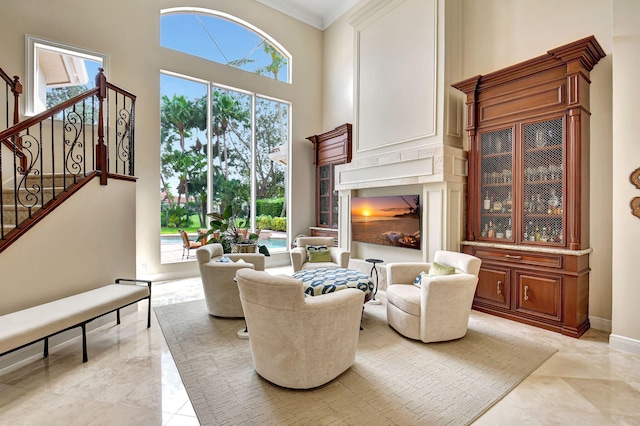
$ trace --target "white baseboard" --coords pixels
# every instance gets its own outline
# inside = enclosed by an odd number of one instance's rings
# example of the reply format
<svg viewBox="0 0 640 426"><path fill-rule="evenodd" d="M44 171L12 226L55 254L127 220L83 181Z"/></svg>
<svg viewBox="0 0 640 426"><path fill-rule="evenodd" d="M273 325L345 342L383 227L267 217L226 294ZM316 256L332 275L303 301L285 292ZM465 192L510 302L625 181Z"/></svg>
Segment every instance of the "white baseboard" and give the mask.
<svg viewBox="0 0 640 426"><path fill-rule="evenodd" d="M609 338L609 346L612 348L631 353L640 355L640 340L630 338L613 334L611 334Z"/></svg>
<svg viewBox="0 0 640 426"><path fill-rule="evenodd" d="M610 319L607 319L591 316L589 318L591 328L607 332L611 332L612 330L612 324Z"/></svg>

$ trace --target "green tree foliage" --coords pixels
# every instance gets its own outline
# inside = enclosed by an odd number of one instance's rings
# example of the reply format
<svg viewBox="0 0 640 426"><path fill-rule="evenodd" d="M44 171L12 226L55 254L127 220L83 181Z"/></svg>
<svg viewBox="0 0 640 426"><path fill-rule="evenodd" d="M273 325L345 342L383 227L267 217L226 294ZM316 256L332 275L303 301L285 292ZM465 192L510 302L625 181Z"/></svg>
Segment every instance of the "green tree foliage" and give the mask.
<svg viewBox="0 0 640 426"><path fill-rule="evenodd" d="M161 101L161 168L161 183L165 192L169 198L170 207L174 208L171 200L172 195L166 181L173 176L177 176L179 180L177 189L178 197L178 203L176 207L180 209L180 201L184 193L185 207L189 210L190 193L193 192L202 226L206 226L206 148L198 139L193 147L187 147L187 140L192 137L194 130L206 130L206 100L190 100L181 95L175 95L171 98L165 95Z"/></svg>
<svg viewBox="0 0 640 426"><path fill-rule="evenodd" d="M46 95L46 108L48 109L53 107L65 101L83 93L91 89L86 85L79 86L75 86L52 88L48 89Z"/></svg>

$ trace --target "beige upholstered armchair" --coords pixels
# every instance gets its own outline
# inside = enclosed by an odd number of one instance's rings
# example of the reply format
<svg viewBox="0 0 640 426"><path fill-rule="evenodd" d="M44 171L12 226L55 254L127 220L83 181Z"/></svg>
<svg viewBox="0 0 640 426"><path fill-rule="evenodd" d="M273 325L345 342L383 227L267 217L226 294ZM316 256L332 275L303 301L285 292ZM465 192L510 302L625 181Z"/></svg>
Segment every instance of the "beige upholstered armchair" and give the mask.
<svg viewBox="0 0 640 426"><path fill-rule="evenodd" d="M249 269L241 269L237 274L239 290L248 330L253 363L258 374L269 381L283 387L297 389L307 389L320 386L332 380L349 368L355 360L364 295L362 291L350 288L314 297L304 297L302 281L282 275L275 276Z"/></svg>
<svg viewBox="0 0 640 426"><path fill-rule="evenodd" d="M415 262L411 263L387 263L387 320L390 326L406 337L427 343L432 342L451 340L463 337L467 331L469 317L478 279L481 260L473 256L457 252L439 251L435 253L434 263L454 267L452 275L423 276L419 286L413 283L422 272L429 274L430 269L446 269L433 267L432 263Z"/></svg>
<svg viewBox="0 0 640 426"><path fill-rule="evenodd" d="M297 241L297 246L290 251L291 262L293 267L293 273L302 269L327 267L342 268L347 268L350 257L350 252L342 248L334 247L334 241L333 237L299 237ZM309 262L307 258L307 246L326 246L329 250L331 259L326 261L316 262Z"/></svg>
<svg viewBox="0 0 640 426"><path fill-rule="evenodd" d="M239 295L237 283L233 281L239 269L252 269L264 271L265 265L264 255L256 253L236 254L224 254L222 245L215 243L202 246L196 252L208 313L218 317L244 317ZM223 255L229 258L233 262L219 262Z"/></svg>

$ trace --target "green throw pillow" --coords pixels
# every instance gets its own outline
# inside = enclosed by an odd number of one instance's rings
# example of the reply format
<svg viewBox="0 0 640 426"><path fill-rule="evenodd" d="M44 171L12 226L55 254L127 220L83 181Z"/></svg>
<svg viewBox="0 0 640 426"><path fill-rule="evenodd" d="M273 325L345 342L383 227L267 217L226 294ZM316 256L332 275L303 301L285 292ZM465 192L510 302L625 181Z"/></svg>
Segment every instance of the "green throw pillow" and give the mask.
<svg viewBox="0 0 640 426"><path fill-rule="evenodd" d="M311 262L310 257L310 253L312 252L324 250L328 250L328 247L325 245L321 245L315 246L311 245L306 247L306 260L307 262Z"/></svg>
<svg viewBox="0 0 640 426"><path fill-rule="evenodd" d="M430 276L450 275L455 273L455 267L451 266L447 266L436 263L438 262L433 262L428 272Z"/></svg>
<svg viewBox="0 0 640 426"><path fill-rule="evenodd" d="M329 250L316 250L312 251L309 251L309 262L313 263L322 262L331 262L331 255Z"/></svg>

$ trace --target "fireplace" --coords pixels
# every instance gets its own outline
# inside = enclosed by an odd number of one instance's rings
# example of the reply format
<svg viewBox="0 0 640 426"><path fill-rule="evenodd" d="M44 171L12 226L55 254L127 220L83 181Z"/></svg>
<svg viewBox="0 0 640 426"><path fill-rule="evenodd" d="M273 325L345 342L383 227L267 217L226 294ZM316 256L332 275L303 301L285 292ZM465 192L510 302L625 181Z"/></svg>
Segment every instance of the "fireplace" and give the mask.
<svg viewBox="0 0 640 426"><path fill-rule="evenodd" d="M351 163L336 166L335 187L339 194L339 246L350 249L352 259L380 258L386 262L401 261L427 261L433 258L433 254L439 249L459 251L464 229L464 208L466 185L466 151L448 146L438 146L422 149L414 149L353 159ZM411 238L402 239L404 244L379 244L381 240L369 240L360 233L362 217L357 218L357 206L364 199L372 200L393 199L403 195L415 209L411 212L416 218L416 228L409 234L415 234L419 241L411 242ZM394 230L389 227L388 234L389 238L398 240L403 237L393 235ZM398 231L406 236L408 232ZM417 197L417 206L413 203Z"/></svg>

